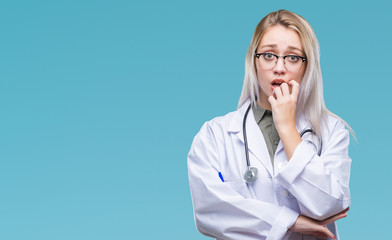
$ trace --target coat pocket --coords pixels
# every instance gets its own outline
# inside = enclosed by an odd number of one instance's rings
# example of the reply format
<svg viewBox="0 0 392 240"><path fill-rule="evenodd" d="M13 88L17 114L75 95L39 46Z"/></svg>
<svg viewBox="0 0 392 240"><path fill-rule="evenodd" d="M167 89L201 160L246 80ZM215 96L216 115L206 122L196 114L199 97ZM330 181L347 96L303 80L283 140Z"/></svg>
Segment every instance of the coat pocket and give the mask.
<svg viewBox="0 0 392 240"><path fill-rule="evenodd" d="M245 198L252 198L248 188L247 185L244 180L240 179L237 180L224 182L228 187L239 194Z"/></svg>

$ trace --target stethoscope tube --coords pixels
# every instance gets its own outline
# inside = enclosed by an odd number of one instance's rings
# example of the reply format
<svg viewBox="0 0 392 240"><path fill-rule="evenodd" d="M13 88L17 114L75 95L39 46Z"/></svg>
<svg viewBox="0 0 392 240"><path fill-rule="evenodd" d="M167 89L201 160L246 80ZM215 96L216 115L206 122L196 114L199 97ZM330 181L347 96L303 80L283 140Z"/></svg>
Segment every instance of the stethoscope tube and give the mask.
<svg viewBox="0 0 392 240"><path fill-rule="evenodd" d="M243 121L243 134L245 149L245 153L247 164L248 169L250 166L249 154L247 138L246 129L246 121L248 113L249 112L251 108L251 104L250 104L245 113Z"/></svg>
<svg viewBox="0 0 392 240"><path fill-rule="evenodd" d="M313 133L315 135L317 134L311 129L306 129L304 130L300 133L300 137L302 138L304 134L310 132L308 133ZM321 146L319 146L317 155L320 156L321 154L322 146L322 142L323 141L319 140L319 145Z"/></svg>
<svg viewBox="0 0 392 240"><path fill-rule="evenodd" d="M244 116L243 123L243 133L245 149L245 152L247 164L247 170L246 170L244 175L244 179L247 183L251 183L255 181L257 179L258 175L258 169L255 167L251 167L250 164L249 154L247 138L246 131L246 122L247 116L251 108L251 104L250 104Z"/></svg>

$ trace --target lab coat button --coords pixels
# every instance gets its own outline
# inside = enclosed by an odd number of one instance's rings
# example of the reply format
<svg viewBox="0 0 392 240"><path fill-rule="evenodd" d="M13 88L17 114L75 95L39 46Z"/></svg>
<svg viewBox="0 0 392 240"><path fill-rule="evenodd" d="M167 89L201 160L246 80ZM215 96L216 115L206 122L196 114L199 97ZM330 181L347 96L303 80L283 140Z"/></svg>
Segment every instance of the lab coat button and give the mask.
<svg viewBox="0 0 392 240"><path fill-rule="evenodd" d="M287 190L283 190L282 193L282 195L288 197L289 195L288 191Z"/></svg>

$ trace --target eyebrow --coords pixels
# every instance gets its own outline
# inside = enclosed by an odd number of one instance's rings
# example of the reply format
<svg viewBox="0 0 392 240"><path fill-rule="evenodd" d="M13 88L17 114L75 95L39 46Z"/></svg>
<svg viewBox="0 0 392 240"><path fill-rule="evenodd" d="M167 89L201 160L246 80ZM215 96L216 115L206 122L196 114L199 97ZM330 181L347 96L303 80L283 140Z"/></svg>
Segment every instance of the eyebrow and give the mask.
<svg viewBox="0 0 392 240"><path fill-rule="evenodd" d="M303 50L300 49L296 47L292 46L288 46L288 50L297 50L301 52L303 54L304 54ZM270 45L265 45L261 47L261 49L263 48L267 48L269 47L274 48L278 46L275 44L268 44Z"/></svg>

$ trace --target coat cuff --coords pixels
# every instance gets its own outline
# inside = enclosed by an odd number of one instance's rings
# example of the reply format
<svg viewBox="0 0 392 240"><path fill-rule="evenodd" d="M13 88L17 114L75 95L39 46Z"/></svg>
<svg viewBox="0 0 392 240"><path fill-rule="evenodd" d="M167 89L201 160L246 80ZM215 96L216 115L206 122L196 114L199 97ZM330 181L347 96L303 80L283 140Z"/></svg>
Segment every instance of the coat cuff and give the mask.
<svg viewBox="0 0 392 240"><path fill-rule="evenodd" d="M279 213L276 221L273 225L267 237L267 240L276 240L283 239L286 234L288 229L295 223L299 215L300 214L286 207L284 205Z"/></svg>
<svg viewBox="0 0 392 240"><path fill-rule="evenodd" d="M302 141L297 147L294 152L291 158L285 166L281 170L276 176L277 179L282 185L287 186L286 184L291 185L304 169L306 166L317 153L314 144L308 141Z"/></svg>

